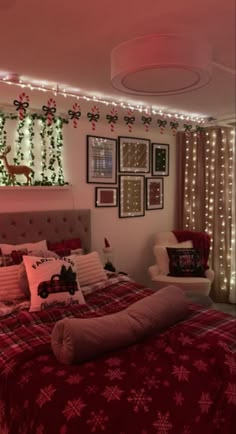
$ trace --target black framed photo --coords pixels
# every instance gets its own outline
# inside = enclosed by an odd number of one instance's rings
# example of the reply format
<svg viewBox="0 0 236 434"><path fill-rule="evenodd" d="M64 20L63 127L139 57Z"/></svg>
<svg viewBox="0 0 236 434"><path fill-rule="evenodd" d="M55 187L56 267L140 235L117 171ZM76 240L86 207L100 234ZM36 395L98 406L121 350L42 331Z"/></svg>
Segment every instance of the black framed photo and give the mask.
<svg viewBox="0 0 236 434"><path fill-rule="evenodd" d="M118 156L119 158L119 172L138 173L148 173L150 170L150 140L141 138L119 136L118 140L119 140Z"/></svg>
<svg viewBox="0 0 236 434"><path fill-rule="evenodd" d="M169 174L169 144L164 144L152 143L152 175L157 176L168 176Z"/></svg>
<svg viewBox="0 0 236 434"><path fill-rule="evenodd" d="M95 206L98 207L116 207L118 204L118 188L114 187L107 187L109 188L103 187L96 187L95 190Z"/></svg>
<svg viewBox="0 0 236 434"><path fill-rule="evenodd" d="M161 209L164 208L164 179L161 177L147 177L146 180L146 209L149 210Z"/></svg>
<svg viewBox="0 0 236 434"><path fill-rule="evenodd" d="M141 175L119 175L119 218L131 217L135 217L144 216L145 212L145 177Z"/></svg>
<svg viewBox="0 0 236 434"><path fill-rule="evenodd" d="M117 180L117 140L112 138L101 137L88 135L87 138L87 183L103 183L116 184Z"/></svg>

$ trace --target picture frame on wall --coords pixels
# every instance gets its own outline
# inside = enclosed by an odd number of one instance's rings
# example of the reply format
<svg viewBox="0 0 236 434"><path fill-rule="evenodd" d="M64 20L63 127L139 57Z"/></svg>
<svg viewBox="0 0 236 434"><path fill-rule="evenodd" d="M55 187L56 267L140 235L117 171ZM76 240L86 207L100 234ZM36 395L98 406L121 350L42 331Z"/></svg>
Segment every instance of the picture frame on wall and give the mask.
<svg viewBox="0 0 236 434"><path fill-rule="evenodd" d="M168 176L169 174L169 144L166 144L152 143L152 175L155 176Z"/></svg>
<svg viewBox="0 0 236 434"><path fill-rule="evenodd" d="M146 180L146 209L149 210L163 209L164 207L164 179L161 177L147 177Z"/></svg>
<svg viewBox="0 0 236 434"><path fill-rule="evenodd" d="M99 183L103 184L107 183L112 184L117 184L117 140L112 138L102 137L97 136L87 135L87 183Z"/></svg>
<svg viewBox="0 0 236 434"><path fill-rule="evenodd" d="M148 139L132 137L128 137L118 136L118 154L119 168L119 172L136 173L148 173L150 170L150 140Z"/></svg>
<svg viewBox="0 0 236 434"><path fill-rule="evenodd" d="M116 187L96 187L95 190L95 206L98 207L116 207L118 204L118 188Z"/></svg>
<svg viewBox="0 0 236 434"><path fill-rule="evenodd" d="M145 177L141 175L119 175L119 218L136 217L145 216Z"/></svg>

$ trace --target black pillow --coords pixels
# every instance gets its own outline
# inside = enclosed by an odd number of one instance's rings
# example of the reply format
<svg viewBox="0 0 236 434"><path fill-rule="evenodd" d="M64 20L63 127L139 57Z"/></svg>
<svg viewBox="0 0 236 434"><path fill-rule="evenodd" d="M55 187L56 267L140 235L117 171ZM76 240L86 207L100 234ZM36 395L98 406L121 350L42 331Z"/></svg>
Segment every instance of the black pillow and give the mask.
<svg viewBox="0 0 236 434"><path fill-rule="evenodd" d="M205 271L201 260L199 251L193 248L173 248L167 247L167 251L169 258L169 276L184 277L205 277Z"/></svg>

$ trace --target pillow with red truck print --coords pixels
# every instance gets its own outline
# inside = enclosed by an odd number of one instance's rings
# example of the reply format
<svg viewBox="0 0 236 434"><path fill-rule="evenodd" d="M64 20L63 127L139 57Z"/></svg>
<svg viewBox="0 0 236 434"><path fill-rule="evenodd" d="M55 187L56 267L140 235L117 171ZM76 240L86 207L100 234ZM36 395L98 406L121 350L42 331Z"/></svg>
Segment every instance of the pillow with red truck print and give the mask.
<svg viewBox="0 0 236 434"><path fill-rule="evenodd" d="M55 307L63 307L74 304L84 304L85 302L78 280L77 271L77 267L71 255L65 258L48 258L29 256L24 256L23 259L29 284L30 292L30 312L48 309Z"/></svg>

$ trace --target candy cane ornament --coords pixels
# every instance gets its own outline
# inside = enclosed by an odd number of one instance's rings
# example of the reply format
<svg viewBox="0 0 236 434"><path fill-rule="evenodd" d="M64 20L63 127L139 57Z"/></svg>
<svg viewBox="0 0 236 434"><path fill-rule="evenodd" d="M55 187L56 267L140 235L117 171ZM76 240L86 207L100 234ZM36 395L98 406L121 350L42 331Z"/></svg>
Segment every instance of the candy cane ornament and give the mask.
<svg viewBox="0 0 236 434"><path fill-rule="evenodd" d="M152 121L152 117L150 116L142 116L142 118L141 119L144 125L146 133L147 131L148 133L150 125Z"/></svg>
<svg viewBox="0 0 236 434"><path fill-rule="evenodd" d="M106 119L108 120L108 124L110 124L110 128L111 132L114 132L116 122L118 121L118 113L116 108L112 108L110 112L111 113L106 115Z"/></svg>
<svg viewBox="0 0 236 434"><path fill-rule="evenodd" d="M47 101L47 106L44 105L42 108L45 113L45 115L47 119L47 124L48 126L52 125L53 120L56 112L56 103L54 99L53 98L49 98L48 103Z"/></svg>
<svg viewBox="0 0 236 434"><path fill-rule="evenodd" d="M89 120L90 123L91 121L92 130L94 131L96 128L96 124L98 121L100 117L99 110L100 109L96 106L93 106L90 113L89 111L87 114L87 116Z"/></svg>
<svg viewBox="0 0 236 434"><path fill-rule="evenodd" d="M163 115L162 117L157 120L158 125L160 130L160 134L163 134L165 130L167 123L167 122L164 117Z"/></svg>
<svg viewBox="0 0 236 434"><path fill-rule="evenodd" d="M13 102L16 107L16 111L17 110L19 115L19 119L22 121L24 119L26 112L27 107L28 109L29 103L29 96L24 92L19 95L19 102L18 100L14 100L14 102Z"/></svg>
<svg viewBox="0 0 236 434"><path fill-rule="evenodd" d="M129 132L131 133L132 131L132 125L133 125L135 121L135 117L133 116L134 112L134 111L130 109L128 110L127 111L127 116L124 117L125 122L128 127Z"/></svg>
<svg viewBox="0 0 236 434"><path fill-rule="evenodd" d="M191 135L192 125L193 124L189 124L191 123L187 120L185 124L183 125L185 132L186 137L189 137Z"/></svg>
<svg viewBox="0 0 236 434"><path fill-rule="evenodd" d="M79 120L81 115L80 106L78 103L74 103L72 107L73 110L68 110L68 114L73 122L73 127L76 128L77 128L77 124Z"/></svg>
<svg viewBox="0 0 236 434"><path fill-rule="evenodd" d="M178 123L176 118L174 116L170 122L170 125L173 137L174 135L175 137L179 126L179 123Z"/></svg>

